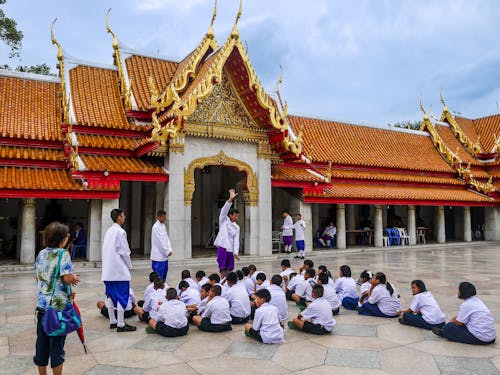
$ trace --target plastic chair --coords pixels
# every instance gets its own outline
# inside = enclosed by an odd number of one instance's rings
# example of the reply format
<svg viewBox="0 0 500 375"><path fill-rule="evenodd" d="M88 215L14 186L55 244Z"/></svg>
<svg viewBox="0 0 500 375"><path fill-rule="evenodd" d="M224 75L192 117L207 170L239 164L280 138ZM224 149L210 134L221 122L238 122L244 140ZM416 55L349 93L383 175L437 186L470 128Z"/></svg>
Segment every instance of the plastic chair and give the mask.
<svg viewBox="0 0 500 375"><path fill-rule="evenodd" d="M399 246L401 243L401 238L399 233L399 229L397 228L392 228L393 239L395 243L395 245Z"/></svg>
<svg viewBox="0 0 500 375"><path fill-rule="evenodd" d="M87 245L75 245L74 247L73 245L72 255L72 259L75 259L77 254L80 249L82 253L82 255L85 259L86 258L87 252Z"/></svg>
<svg viewBox="0 0 500 375"><path fill-rule="evenodd" d="M272 231L272 252L274 249L276 244L277 246L278 252L281 252L281 248L283 244L282 237L282 232L278 231Z"/></svg>
<svg viewBox="0 0 500 375"><path fill-rule="evenodd" d="M417 243L421 243L425 244L426 243L425 236L425 231L422 229L417 229L417 234L416 232L417 238Z"/></svg>
<svg viewBox="0 0 500 375"><path fill-rule="evenodd" d="M391 228L386 228L385 230L387 235L388 241L388 246L392 246L395 239L393 232Z"/></svg>
<svg viewBox="0 0 500 375"><path fill-rule="evenodd" d="M400 240L400 244L404 246L404 245L408 245L408 247L410 243L409 242L410 239L408 233L407 235L406 229L402 228L397 228L399 232Z"/></svg>

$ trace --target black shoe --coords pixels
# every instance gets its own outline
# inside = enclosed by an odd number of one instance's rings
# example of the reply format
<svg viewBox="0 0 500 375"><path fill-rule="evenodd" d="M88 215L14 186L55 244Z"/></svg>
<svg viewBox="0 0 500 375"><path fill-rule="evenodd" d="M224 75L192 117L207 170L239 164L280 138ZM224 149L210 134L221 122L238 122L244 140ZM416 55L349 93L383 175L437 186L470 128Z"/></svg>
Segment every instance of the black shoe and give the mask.
<svg viewBox="0 0 500 375"><path fill-rule="evenodd" d="M299 259L301 257L297 256L294 256L295 259Z"/></svg>
<svg viewBox="0 0 500 375"><path fill-rule="evenodd" d="M406 325L406 323L404 319L403 318L399 318L398 320L400 324L405 325Z"/></svg>
<svg viewBox="0 0 500 375"><path fill-rule="evenodd" d="M135 331L137 327L126 324L122 327L117 327L117 332L128 332Z"/></svg>
<svg viewBox="0 0 500 375"><path fill-rule="evenodd" d="M110 329L116 329L117 328L117 324L115 322L114 324L110 324Z"/></svg>
<svg viewBox="0 0 500 375"><path fill-rule="evenodd" d="M438 336L443 337L444 337L443 334L442 329L437 327L433 327L432 330L433 333Z"/></svg>
<svg viewBox="0 0 500 375"><path fill-rule="evenodd" d="M305 259L305 257L303 256L301 257L299 258L301 259Z"/></svg>

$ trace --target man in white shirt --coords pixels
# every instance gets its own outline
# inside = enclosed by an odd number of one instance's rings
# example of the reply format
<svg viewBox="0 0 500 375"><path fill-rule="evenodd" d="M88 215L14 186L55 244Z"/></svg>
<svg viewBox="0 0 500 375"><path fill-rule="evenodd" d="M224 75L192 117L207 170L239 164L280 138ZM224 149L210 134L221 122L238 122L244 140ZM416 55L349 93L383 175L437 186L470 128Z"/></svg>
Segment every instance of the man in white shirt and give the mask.
<svg viewBox="0 0 500 375"><path fill-rule="evenodd" d="M166 337L177 337L186 335L189 329L188 321L186 317L186 307L178 298L175 288L168 288L166 295L167 301L160 306L156 319L149 319L149 326L159 334Z"/></svg>
<svg viewBox="0 0 500 375"><path fill-rule="evenodd" d="M282 226L281 226L283 242L284 242L284 249L285 253L291 253L293 238L293 221L290 215L289 214L288 210L283 210L282 213L283 219L284 217L284 222Z"/></svg>
<svg viewBox="0 0 500 375"><path fill-rule="evenodd" d="M102 253L102 281L104 282L106 290L106 304L110 321L110 329L116 328L118 332L136 331L136 327L126 324L124 320L124 312L128 303L131 277L130 270L132 267L130 256L130 251L125 230L121 226L125 221L125 213L120 209L113 209L111 212L112 225L106 232L103 240ZM116 318L114 312L115 306L117 309L117 316Z"/></svg>
<svg viewBox="0 0 500 375"><path fill-rule="evenodd" d="M297 256L293 257L296 258L305 259L305 232L306 224L302 218L301 214L300 213L296 214L296 219L297 219L293 226L295 230L295 240L297 251Z"/></svg>
<svg viewBox="0 0 500 375"><path fill-rule="evenodd" d="M331 243L331 241L334 241L334 238L336 234L336 228L333 222L330 222L328 226L325 229L323 233L321 238L319 240L322 246L329 247L330 247Z"/></svg>
<svg viewBox="0 0 500 375"><path fill-rule="evenodd" d="M248 321L251 313L250 301L244 284L238 283L238 279L235 272L229 272L226 277L226 282L227 286L224 291L222 295L228 302L230 306L230 312L232 320L232 324L240 324L244 323Z"/></svg>
<svg viewBox="0 0 500 375"><path fill-rule="evenodd" d="M171 245L165 224L166 218L166 212L163 210L158 210L157 215L157 220L152 228L151 241L151 253L150 258L152 262L152 269L157 272L160 277L165 281L167 280L168 264L168 258L172 253L172 249Z"/></svg>
<svg viewBox="0 0 500 375"><path fill-rule="evenodd" d="M219 218L219 231L213 245L217 246L217 262L220 270L225 269L232 271L234 268L234 259L239 260L239 244L240 228L237 223L236 223L239 217L239 210L230 207L237 194L234 189L229 189L229 198L221 210Z"/></svg>
<svg viewBox="0 0 500 375"><path fill-rule="evenodd" d="M330 334L335 324L330 303L323 298L323 286L319 285L315 285L312 290L313 302L291 322L287 323L290 329L299 330L317 335Z"/></svg>
<svg viewBox="0 0 500 375"><path fill-rule="evenodd" d="M200 330L210 332L220 332L232 330L231 323L232 319L230 313L230 308L229 304L225 298L221 297L222 289L220 285L215 285L210 289L209 296L209 300L202 314L194 316L192 319L193 324L197 326Z"/></svg>
<svg viewBox="0 0 500 375"><path fill-rule="evenodd" d="M247 323L245 326L245 335L255 339L266 344L280 343L284 342L284 331L280 324L279 313L277 308L269 303L271 299L271 295L269 291L265 289L261 289L256 293L255 300L257 308L253 322L253 324Z"/></svg>

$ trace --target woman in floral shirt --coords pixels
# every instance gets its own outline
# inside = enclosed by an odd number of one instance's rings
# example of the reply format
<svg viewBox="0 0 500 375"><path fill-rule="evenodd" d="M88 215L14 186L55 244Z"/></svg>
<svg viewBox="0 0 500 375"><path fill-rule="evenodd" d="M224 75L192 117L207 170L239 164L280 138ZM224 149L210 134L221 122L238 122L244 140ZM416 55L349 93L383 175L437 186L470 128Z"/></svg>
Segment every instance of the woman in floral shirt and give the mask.
<svg viewBox="0 0 500 375"><path fill-rule="evenodd" d="M52 306L58 310L63 310L66 304L71 299L71 285L76 285L79 281L79 274L73 274L73 269L69 252L64 249L67 244L69 236L69 230L67 226L58 222L53 222L46 227L44 234L46 248L41 251L37 257L35 266L38 283L37 328L36 353L34 357L34 363L38 366L39 374L47 374L46 368L50 357L52 370L54 375L62 374L62 370L64 359L64 346L66 336L60 336L50 337L45 334L42 324L42 318L46 309L50 304L52 298ZM59 251L63 252L58 276L54 285L54 278L59 258Z"/></svg>

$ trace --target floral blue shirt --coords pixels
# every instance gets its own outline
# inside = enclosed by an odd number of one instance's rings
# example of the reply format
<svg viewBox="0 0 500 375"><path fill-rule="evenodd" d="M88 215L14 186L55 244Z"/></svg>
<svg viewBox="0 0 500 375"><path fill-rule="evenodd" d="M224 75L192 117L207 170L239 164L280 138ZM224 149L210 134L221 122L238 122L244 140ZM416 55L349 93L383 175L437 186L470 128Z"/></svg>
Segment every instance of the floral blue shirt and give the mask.
<svg viewBox="0 0 500 375"><path fill-rule="evenodd" d="M35 267L38 283L38 301L37 306L45 310L50 304L50 300L52 299L52 306L58 310L63 310L70 297L71 289L69 285L63 282L62 276L74 273L69 252L63 249L53 248L44 248L38 255L36 260ZM59 276L56 280L55 291L52 298L54 276L57 267L59 256L59 251L64 251L61 260Z"/></svg>

